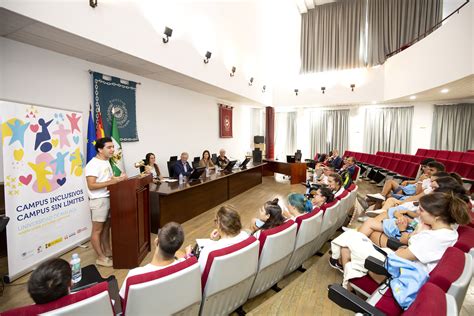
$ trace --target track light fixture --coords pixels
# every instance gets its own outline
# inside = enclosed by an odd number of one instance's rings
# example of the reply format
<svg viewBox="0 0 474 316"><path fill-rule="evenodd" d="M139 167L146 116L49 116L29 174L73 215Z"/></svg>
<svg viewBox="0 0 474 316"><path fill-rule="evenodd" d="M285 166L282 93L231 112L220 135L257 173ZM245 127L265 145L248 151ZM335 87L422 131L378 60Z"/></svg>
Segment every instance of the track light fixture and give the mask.
<svg viewBox="0 0 474 316"><path fill-rule="evenodd" d="M254 78L252 76L249 80L249 81L248 85L251 86L253 85Z"/></svg>
<svg viewBox="0 0 474 316"><path fill-rule="evenodd" d="M172 35L173 30L171 28L167 27L165 27L164 33L164 37L162 38L163 42L164 43L168 43L169 39Z"/></svg>
<svg viewBox="0 0 474 316"><path fill-rule="evenodd" d="M236 71L236 67L234 65L231 70L230 76L233 77L234 76Z"/></svg>
<svg viewBox="0 0 474 316"><path fill-rule="evenodd" d="M206 64L208 63L210 58L211 58L212 53L209 51L207 51L205 55L204 63Z"/></svg>
<svg viewBox="0 0 474 316"><path fill-rule="evenodd" d="M295 95L298 96L299 90L298 89L294 89Z"/></svg>
<svg viewBox="0 0 474 316"><path fill-rule="evenodd" d="M98 0L89 0L89 5L93 8L97 7L98 3Z"/></svg>
<svg viewBox="0 0 474 316"><path fill-rule="evenodd" d="M351 84L350 87L351 87L351 91L354 92L355 86L355 84Z"/></svg>
<svg viewBox="0 0 474 316"><path fill-rule="evenodd" d="M263 85L262 89L262 93L265 93L266 89L266 85Z"/></svg>
<svg viewBox="0 0 474 316"><path fill-rule="evenodd" d="M324 87L321 87L322 94L325 94L326 87L322 86Z"/></svg>

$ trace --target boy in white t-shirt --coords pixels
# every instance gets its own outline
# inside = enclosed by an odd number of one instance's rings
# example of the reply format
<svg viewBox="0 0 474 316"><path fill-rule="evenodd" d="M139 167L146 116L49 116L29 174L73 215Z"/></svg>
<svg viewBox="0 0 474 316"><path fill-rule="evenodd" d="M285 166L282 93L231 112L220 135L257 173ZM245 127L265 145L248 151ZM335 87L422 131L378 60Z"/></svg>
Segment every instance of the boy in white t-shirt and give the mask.
<svg viewBox="0 0 474 316"><path fill-rule="evenodd" d="M177 259L175 255L176 251L178 251L184 242L184 232L180 224L174 222L170 222L163 226L158 232L157 238L155 239L156 247L152 260L150 263L142 267L138 267L129 271L123 283L119 293L122 298L125 298L127 280L129 277L146 273L159 270L171 265L175 264L184 260L185 259Z"/></svg>
<svg viewBox="0 0 474 316"><path fill-rule="evenodd" d="M112 156L114 152L114 145L110 137L105 137L96 140L95 147L97 154L94 158L87 163L85 170L92 222L91 243L98 256L95 264L108 267L114 266L111 258L112 252L110 245L110 219L109 214L110 204L109 193L107 186L114 184L125 179L126 175L124 174L119 177L114 177L109 160Z"/></svg>

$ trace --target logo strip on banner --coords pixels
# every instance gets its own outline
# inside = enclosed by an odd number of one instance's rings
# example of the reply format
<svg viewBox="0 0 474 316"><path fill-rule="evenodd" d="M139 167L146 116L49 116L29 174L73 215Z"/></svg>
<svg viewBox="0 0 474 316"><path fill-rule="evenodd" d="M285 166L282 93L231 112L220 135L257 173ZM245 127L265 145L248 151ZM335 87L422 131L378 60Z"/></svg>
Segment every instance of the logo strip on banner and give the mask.
<svg viewBox="0 0 474 316"><path fill-rule="evenodd" d="M8 266L9 280L11 281L28 272L40 263L52 257L58 256L90 237L91 221L84 175L85 159L83 152L83 113L4 101L0 101L0 123L5 189L5 201L6 215L10 217L7 230Z"/></svg>

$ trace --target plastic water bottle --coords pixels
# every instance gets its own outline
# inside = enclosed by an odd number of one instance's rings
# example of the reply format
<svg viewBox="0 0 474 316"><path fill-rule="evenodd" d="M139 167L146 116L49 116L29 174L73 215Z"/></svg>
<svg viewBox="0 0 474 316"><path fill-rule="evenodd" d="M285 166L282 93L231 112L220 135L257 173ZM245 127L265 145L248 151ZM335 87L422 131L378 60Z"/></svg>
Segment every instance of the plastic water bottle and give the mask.
<svg viewBox="0 0 474 316"><path fill-rule="evenodd" d="M210 175L210 171L208 167L207 166L205 170L206 172L206 177L207 179Z"/></svg>
<svg viewBox="0 0 474 316"><path fill-rule="evenodd" d="M78 254L76 253L75 252L72 256L72 260L70 262L72 273L72 282L74 283L78 283L82 278L82 272L80 262L81 261Z"/></svg>
<svg viewBox="0 0 474 316"><path fill-rule="evenodd" d="M184 182L184 178L182 173L180 173L179 176L179 184L182 184Z"/></svg>

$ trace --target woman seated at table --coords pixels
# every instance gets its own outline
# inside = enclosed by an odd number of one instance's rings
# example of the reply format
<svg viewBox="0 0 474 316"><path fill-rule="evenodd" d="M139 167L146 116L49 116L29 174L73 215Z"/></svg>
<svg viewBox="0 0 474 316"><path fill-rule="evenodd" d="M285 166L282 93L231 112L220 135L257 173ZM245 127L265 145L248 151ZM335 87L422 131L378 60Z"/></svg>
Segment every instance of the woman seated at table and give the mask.
<svg viewBox="0 0 474 316"><path fill-rule="evenodd" d="M154 154L152 153L151 153L146 154L144 165L145 163L144 169L144 173L147 174L152 174L154 181L156 180L160 180L163 178L161 174L158 166L156 163L156 159Z"/></svg>
<svg viewBox="0 0 474 316"><path fill-rule="evenodd" d="M204 167L208 169L215 169L215 166L211 159L210 154L211 153L207 150L204 150L201 160L199 162L199 167Z"/></svg>
<svg viewBox="0 0 474 316"><path fill-rule="evenodd" d="M265 202L264 206L260 210L257 218L253 219L252 224L252 233L254 237L258 239L260 235L261 231L273 228L278 226L284 223L286 219L283 215L282 209L278 203L279 199L275 198L274 200Z"/></svg>
<svg viewBox="0 0 474 316"><path fill-rule="evenodd" d="M236 244L248 238L249 234L243 230L239 213L230 205L223 205L217 212L214 222L216 228L211 233L209 239L203 239L199 240L198 247L200 250L198 261L200 265L201 272L203 272L206 266L207 260L210 252ZM190 244L186 249L186 257L194 255Z"/></svg>

